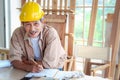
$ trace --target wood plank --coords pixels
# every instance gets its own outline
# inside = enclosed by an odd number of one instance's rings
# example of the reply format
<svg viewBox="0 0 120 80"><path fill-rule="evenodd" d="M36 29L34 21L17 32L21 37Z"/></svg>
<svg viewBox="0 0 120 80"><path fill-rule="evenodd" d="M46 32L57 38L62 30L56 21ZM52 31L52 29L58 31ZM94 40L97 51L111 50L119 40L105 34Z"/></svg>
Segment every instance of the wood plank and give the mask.
<svg viewBox="0 0 120 80"><path fill-rule="evenodd" d="M68 27L69 25L68 32L69 33L74 33L74 25L75 21L74 23L75 19L75 15L73 14L69 14L68 18L69 16ZM72 37L68 37L68 56L74 56L73 51L73 38ZM70 9L74 11L75 10L75 6L76 0L70 0ZM72 70L75 70L75 61L73 61L73 66Z"/></svg>
<svg viewBox="0 0 120 80"><path fill-rule="evenodd" d="M74 14L69 14L69 23L68 27L69 25L68 33L74 33L74 21L75 17ZM68 56L73 56L73 38L68 37ZM70 1L70 9L75 10L75 1L71 0Z"/></svg>
<svg viewBox="0 0 120 80"><path fill-rule="evenodd" d="M70 13L74 13L74 11L73 10L69 10L68 8L68 10L64 10L54 9L43 9L43 11L47 12L45 11L52 12L65 12Z"/></svg>
<svg viewBox="0 0 120 80"><path fill-rule="evenodd" d="M118 24L117 27L115 40L115 44L113 54L113 58L112 65L116 65L116 55L118 54L120 41L120 9L119 12L117 24ZM115 71L115 66L111 66L113 67L112 70L113 72L111 73L114 73L113 76L114 78ZM114 69L114 70L113 71L113 69Z"/></svg>
<svg viewBox="0 0 120 80"><path fill-rule="evenodd" d="M21 0L21 8L23 6L26 1L27 0Z"/></svg>
<svg viewBox="0 0 120 80"><path fill-rule="evenodd" d="M92 45L93 43L94 32L95 28L96 18L98 5L98 0L93 0L92 6L92 10L91 14L90 23L89 33L88 40L88 45Z"/></svg>
<svg viewBox="0 0 120 80"><path fill-rule="evenodd" d="M52 9L57 9L57 0L52 0ZM56 14L58 13L56 12L52 12Z"/></svg>
<svg viewBox="0 0 120 80"><path fill-rule="evenodd" d="M115 13L114 12L113 22L112 29L111 33L112 31L111 36L110 43L111 43L113 47L113 51L111 52L113 52L112 57L112 64L111 77L115 78L114 77L116 64L116 56L118 52L117 51L118 43L117 45L118 41L117 38L120 36L117 35L120 30L118 31L119 26L118 25L118 18L120 7L120 0L116 0ZM113 80L114 80L114 79L113 78Z"/></svg>
<svg viewBox="0 0 120 80"><path fill-rule="evenodd" d="M44 22L56 23L66 23L66 19L58 19L54 18L50 19L49 18L44 20L46 21Z"/></svg>
<svg viewBox="0 0 120 80"><path fill-rule="evenodd" d="M37 0L37 4L38 2L41 6L41 0Z"/></svg>
<svg viewBox="0 0 120 80"><path fill-rule="evenodd" d="M60 0L60 9L62 9L62 4L63 0Z"/></svg>
<svg viewBox="0 0 120 80"><path fill-rule="evenodd" d="M64 5L64 10L67 10L67 4L68 0L64 0L65 6ZM65 13L66 13L66 12L65 11Z"/></svg>
<svg viewBox="0 0 120 80"><path fill-rule="evenodd" d="M43 9L45 9L46 0L44 0L43 3Z"/></svg>
<svg viewBox="0 0 120 80"><path fill-rule="evenodd" d="M60 10L62 10L62 4L63 0L60 0ZM62 11L60 11L60 14L62 14Z"/></svg>
<svg viewBox="0 0 120 80"><path fill-rule="evenodd" d="M51 9L50 8L50 0L47 0L47 10ZM47 14L49 14L49 11L47 11Z"/></svg>

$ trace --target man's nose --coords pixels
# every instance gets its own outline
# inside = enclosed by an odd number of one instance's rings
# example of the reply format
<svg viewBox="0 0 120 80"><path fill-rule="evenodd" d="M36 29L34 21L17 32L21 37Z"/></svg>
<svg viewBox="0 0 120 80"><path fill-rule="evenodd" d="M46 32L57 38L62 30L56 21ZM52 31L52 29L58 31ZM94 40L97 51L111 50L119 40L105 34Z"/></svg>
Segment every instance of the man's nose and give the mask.
<svg viewBox="0 0 120 80"><path fill-rule="evenodd" d="M30 30L33 31L35 30L35 27L32 23L31 26Z"/></svg>

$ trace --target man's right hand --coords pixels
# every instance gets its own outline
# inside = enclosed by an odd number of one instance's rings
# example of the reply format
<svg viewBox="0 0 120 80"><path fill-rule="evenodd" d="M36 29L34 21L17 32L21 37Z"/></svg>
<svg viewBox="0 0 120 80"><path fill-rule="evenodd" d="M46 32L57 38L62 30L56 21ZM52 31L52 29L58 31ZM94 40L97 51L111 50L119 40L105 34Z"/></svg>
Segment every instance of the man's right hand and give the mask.
<svg viewBox="0 0 120 80"><path fill-rule="evenodd" d="M33 72L39 72L43 70L43 66L41 65L29 65L28 70L28 71Z"/></svg>
<svg viewBox="0 0 120 80"><path fill-rule="evenodd" d="M28 65L28 61L27 63L22 62L24 61L15 60L13 62L12 60L13 67L17 68L18 69L24 70L30 72L38 72L43 70L43 66L41 65L39 65L33 64L33 61L31 65L31 61Z"/></svg>

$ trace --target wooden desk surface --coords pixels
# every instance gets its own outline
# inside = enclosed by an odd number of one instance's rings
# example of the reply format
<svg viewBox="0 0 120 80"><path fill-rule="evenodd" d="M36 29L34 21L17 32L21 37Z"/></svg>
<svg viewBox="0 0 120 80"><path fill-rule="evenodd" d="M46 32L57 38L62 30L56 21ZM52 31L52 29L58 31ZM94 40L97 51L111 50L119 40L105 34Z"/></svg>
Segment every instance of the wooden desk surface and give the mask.
<svg viewBox="0 0 120 80"><path fill-rule="evenodd" d="M21 70L15 69L11 67L9 68L0 68L0 80L19 80L24 77L27 73L27 72Z"/></svg>
<svg viewBox="0 0 120 80"><path fill-rule="evenodd" d="M27 73L27 72L20 70L12 68L14 67L11 67L7 68L0 68L0 80L19 80L24 77ZM107 80L109 79L104 79L99 77L85 76L84 78L76 79L71 79L74 80ZM33 80L46 80L42 78L33 78L35 79L30 79Z"/></svg>

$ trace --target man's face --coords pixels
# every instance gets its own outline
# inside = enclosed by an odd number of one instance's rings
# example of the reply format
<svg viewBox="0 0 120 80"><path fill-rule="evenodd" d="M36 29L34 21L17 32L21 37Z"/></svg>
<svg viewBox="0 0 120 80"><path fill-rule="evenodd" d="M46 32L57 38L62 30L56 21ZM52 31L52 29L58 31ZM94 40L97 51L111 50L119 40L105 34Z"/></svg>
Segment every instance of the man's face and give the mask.
<svg viewBox="0 0 120 80"><path fill-rule="evenodd" d="M32 38L34 38L38 36L42 29L43 25L40 21L39 19L38 21L24 22L23 25L28 36Z"/></svg>

